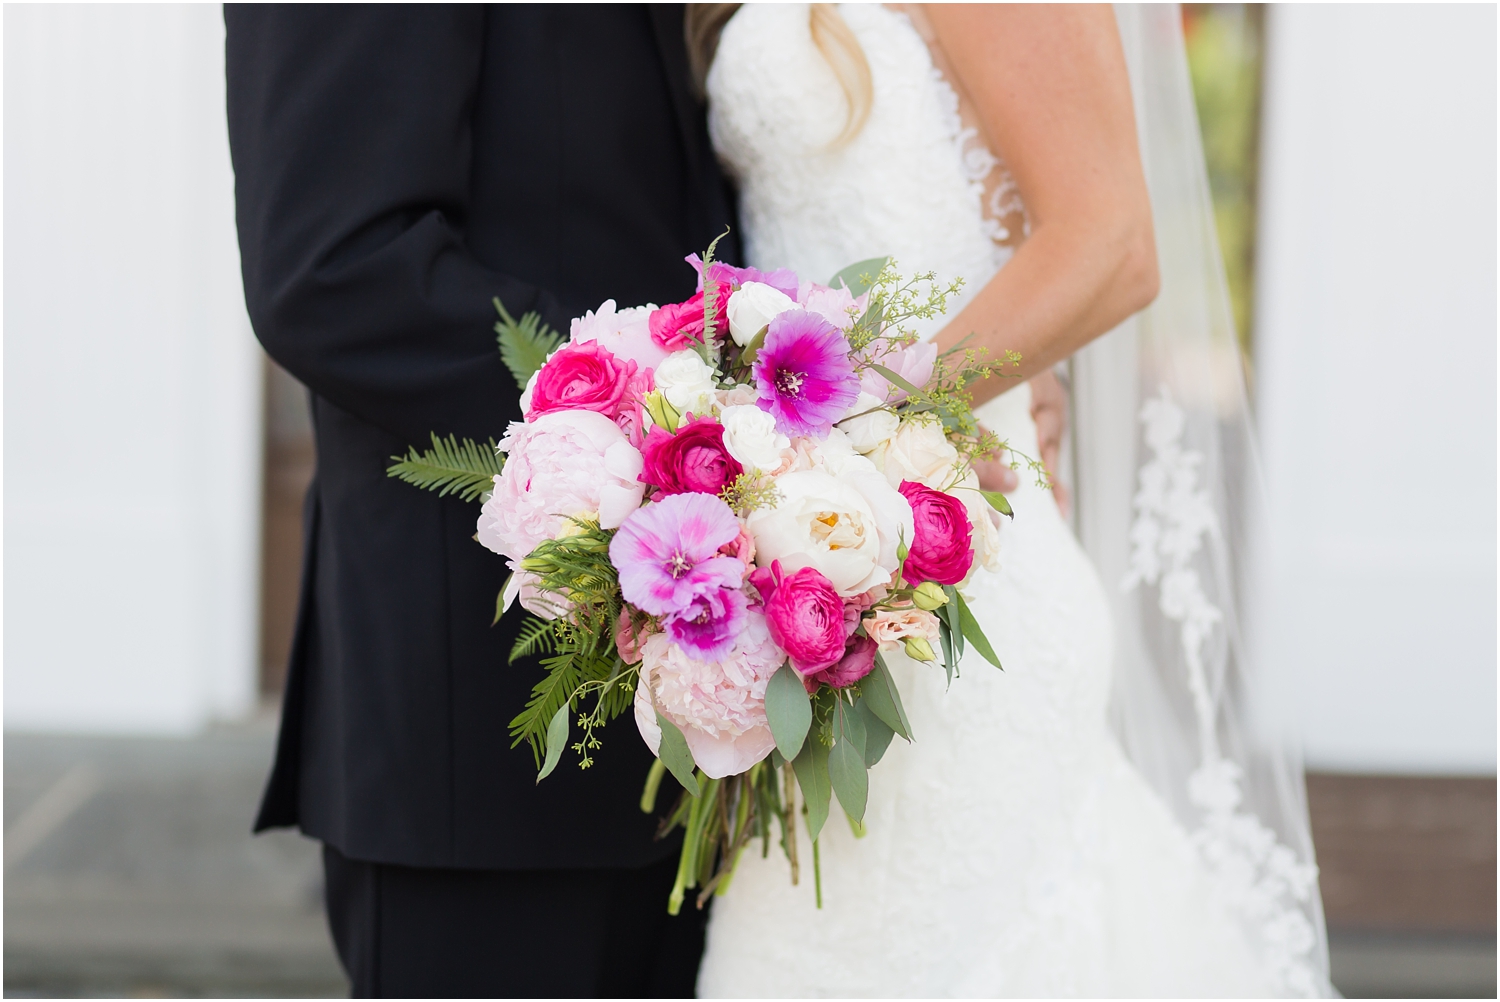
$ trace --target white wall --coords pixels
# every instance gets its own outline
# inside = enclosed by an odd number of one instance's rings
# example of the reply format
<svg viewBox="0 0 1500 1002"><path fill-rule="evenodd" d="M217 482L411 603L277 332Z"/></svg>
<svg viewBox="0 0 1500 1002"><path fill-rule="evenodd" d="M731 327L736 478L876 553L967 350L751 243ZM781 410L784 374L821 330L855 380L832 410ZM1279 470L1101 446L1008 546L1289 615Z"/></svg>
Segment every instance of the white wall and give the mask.
<svg viewBox="0 0 1500 1002"><path fill-rule="evenodd" d="M1268 20L1256 331L1258 409L1270 492L1270 564L1260 594L1268 616L1268 673L1296 712L1310 767L1359 771L1494 773L1496 747L1496 14L1494 6L1274 6Z"/></svg>
<svg viewBox="0 0 1500 1002"><path fill-rule="evenodd" d="M233 183L224 124L223 29L220 6L6 6L4 13L4 345L5 545L4 721L8 729L180 733L249 709L254 697L259 513L259 356L244 312L233 221Z"/></svg>

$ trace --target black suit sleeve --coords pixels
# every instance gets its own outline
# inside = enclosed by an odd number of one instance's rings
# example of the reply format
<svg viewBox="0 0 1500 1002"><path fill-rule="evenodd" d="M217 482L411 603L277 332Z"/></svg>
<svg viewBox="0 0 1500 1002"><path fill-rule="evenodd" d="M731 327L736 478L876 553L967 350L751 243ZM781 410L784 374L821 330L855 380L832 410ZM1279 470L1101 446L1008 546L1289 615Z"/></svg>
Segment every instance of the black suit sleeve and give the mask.
<svg viewBox="0 0 1500 1002"><path fill-rule="evenodd" d="M269 354L323 399L416 445L431 432L497 436L514 413L518 390L495 349L491 298L498 295L514 316L535 308L555 327L567 320L552 295L486 267L469 251L464 236L472 160L472 114L485 34L483 6L225 6L229 138L236 179L237 218L247 305L257 335Z"/></svg>

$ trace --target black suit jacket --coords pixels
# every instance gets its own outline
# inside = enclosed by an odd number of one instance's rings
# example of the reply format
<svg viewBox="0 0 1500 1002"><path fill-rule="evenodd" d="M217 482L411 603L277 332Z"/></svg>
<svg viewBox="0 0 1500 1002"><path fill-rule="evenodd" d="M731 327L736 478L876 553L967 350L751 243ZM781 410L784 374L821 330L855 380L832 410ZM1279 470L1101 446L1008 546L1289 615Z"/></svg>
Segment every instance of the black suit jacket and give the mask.
<svg viewBox="0 0 1500 1002"><path fill-rule="evenodd" d="M268 353L310 388L319 466L307 503L306 566L277 756L256 829L293 824L355 859L423 866L502 868L635 866L661 858L675 847L652 840L656 823L636 806L650 759L628 715L604 730L605 747L585 773L572 755L539 787L530 750L510 748L507 726L540 674L535 663L506 664L521 611L490 627L505 562L473 541L478 506L425 493L385 476L389 459L434 432L485 439L519 418L518 389L495 350L493 296L516 315L535 308L556 328L611 296L624 305L683 300L696 281L682 257L705 246L729 222L732 204L710 149L703 110L689 95L681 6L250 7L226 5L228 114L246 299L255 330Z"/></svg>

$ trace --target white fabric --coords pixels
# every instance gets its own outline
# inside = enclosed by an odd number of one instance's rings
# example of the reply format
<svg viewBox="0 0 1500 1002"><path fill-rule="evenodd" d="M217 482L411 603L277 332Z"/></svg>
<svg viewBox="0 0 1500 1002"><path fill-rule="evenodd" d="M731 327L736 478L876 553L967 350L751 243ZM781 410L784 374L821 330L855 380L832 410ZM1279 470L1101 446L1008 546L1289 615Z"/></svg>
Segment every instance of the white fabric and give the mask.
<svg viewBox="0 0 1500 1002"><path fill-rule="evenodd" d="M1017 516L1002 527L1002 568L972 580L973 606L1006 667L1004 674L971 656L948 691L941 669L898 658L893 666L914 729L915 743L896 742L872 774L866 837L856 840L836 806L820 841L824 908L814 905L811 847L800 830L801 884L790 886L787 864L774 845L769 859L748 851L727 893L716 899L698 989L703 996L1266 996L1294 988L1247 927L1193 838L1122 753L1107 720L1115 645L1106 590L1046 491L1024 482L1011 498ZM810 35L806 4L744 6L726 26L708 82L714 144L739 183L747 263L764 268L787 266L820 281L850 262L891 253L906 272L930 269L980 288L1007 258L982 207L989 168L960 123L956 99L907 17L874 4L841 7L870 63L876 95L869 121L850 145L828 150L845 116L842 92ZM980 419L1021 450L1037 454L1024 386L982 407Z"/></svg>

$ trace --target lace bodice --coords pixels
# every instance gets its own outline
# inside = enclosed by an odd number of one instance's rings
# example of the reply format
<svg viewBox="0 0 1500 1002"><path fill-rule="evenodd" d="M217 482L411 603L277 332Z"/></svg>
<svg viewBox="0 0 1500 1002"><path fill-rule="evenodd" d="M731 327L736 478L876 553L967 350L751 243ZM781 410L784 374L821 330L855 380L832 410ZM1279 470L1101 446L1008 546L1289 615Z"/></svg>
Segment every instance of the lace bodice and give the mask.
<svg viewBox="0 0 1500 1002"><path fill-rule="evenodd" d="M786 266L819 281L855 261L891 254L905 271L934 270L942 280L962 276L971 295L1007 260L1025 219L1013 182L974 124L965 124L957 93L949 86L917 28L906 15L879 5L844 5L840 11L858 39L871 68L874 99L869 119L851 142L836 148L830 145L843 126L847 108L842 88L810 33L806 4L747 6L725 26L707 85L711 99L710 130L716 149L739 186L747 263L760 267Z"/></svg>

